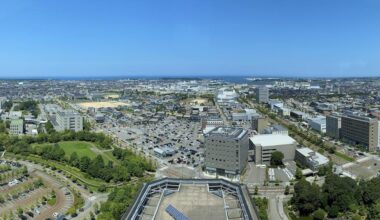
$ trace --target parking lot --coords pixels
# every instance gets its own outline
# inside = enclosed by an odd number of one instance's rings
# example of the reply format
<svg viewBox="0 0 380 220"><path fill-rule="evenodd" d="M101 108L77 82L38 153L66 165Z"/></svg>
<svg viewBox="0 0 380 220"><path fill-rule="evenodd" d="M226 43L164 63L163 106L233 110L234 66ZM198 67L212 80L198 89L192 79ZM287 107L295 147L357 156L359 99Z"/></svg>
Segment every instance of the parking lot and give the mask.
<svg viewBox="0 0 380 220"><path fill-rule="evenodd" d="M16 210L22 208L24 214L18 214L19 219L54 219L63 214L71 207L74 201L72 193L58 181L52 177L41 171L23 172L17 172L25 168L17 163L2 163L3 167L5 164L12 167L12 169L6 172L13 172L12 176L3 172L2 175L11 176L11 178L6 183L2 182L0 189L0 196L1 200L0 205L0 216L10 215L11 211L15 217L17 215Z"/></svg>
<svg viewBox="0 0 380 220"><path fill-rule="evenodd" d="M119 125L107 126L103 126L103 130L114 135L120 140L133 147L137 150L141 151L148 155L155 157L162 167L170 164L185 164L194 167L198 167L202 162L203 148L201 148L201 142L198 140L201 135L201 127L200 122L194 122L187 120L179 120L174 117L167 117L155 123L126 126ZM173 149L174 153L169 155L157 155L153 149L158 148L160 149L165 148Z"/></svg>
<svg viewBox="0 0 380 220"><path fill-rule="evenodd" d="M243 178L243 182L249 186L261 186L268 182L271 184L280 184L287 185L290 181L294 179L296 169L296 165L294 161L290 162L286 162L284 168L270 168L265 165L257 165L253 162L249 162L247 168L246 172Z"/></svg>

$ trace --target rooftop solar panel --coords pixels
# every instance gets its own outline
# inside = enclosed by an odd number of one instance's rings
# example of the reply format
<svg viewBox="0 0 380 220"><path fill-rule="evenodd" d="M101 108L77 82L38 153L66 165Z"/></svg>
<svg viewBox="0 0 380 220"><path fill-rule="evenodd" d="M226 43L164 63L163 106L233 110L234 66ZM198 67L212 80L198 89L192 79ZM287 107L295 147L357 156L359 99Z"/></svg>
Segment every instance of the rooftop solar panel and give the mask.
<svg viewBox="0 0 380 220"><path fill-rule="evenodd" d="M189 220L191 219L187 217L175 208L174 208L170 203L166 209L165 209L168 214L172 216L175 220Z"/></svg>

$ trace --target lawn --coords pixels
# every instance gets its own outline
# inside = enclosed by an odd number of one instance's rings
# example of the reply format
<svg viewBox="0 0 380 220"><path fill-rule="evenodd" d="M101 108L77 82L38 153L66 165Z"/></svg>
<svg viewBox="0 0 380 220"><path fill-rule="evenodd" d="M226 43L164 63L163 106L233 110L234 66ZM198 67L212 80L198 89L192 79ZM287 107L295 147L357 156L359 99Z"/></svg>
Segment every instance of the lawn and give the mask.
<svg viewBox="0 0 380 220"><path fill-rule="evenodd" d="M75 152L77 153L79 158L84 157L82 156L87 156L91 159L95 158L98 154L101 154L104 160L104 162L112 161L117 164L119 164L119 160L118 162L113 156L111 151L105 152L101 152L96 146L89 142L79 141L63 141L58 143L59 146L64 150L66 155L64 157L69 158L72 153ZM52 145L52 144L48 143L50 144L43 144L39 145L34 143L33 147ZM95 148L98 149L94 151L90 148Z"/></svg>
<svg viewBox="0 0 380 220"><path fill-rule="evenodd" d="M65 152L67 157L71 157L69 156L74 152L76 152L77 153L79 158L84 157L82 156L87 156L92 159L96 157L97 155L96 153L91 150L91 149L93 146L91 143L79 141L65 141L63 142L59 142L58 144Z"/></svg>

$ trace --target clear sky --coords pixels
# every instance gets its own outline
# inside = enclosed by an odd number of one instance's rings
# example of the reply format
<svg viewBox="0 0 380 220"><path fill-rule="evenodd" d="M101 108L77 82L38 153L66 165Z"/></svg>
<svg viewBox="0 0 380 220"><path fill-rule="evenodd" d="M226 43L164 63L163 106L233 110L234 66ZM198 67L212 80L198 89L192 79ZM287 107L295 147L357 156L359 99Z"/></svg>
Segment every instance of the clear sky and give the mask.
<svg viewBox="0 0 380 220"><path fill-rule="evenodd" d="M0 77L83 76L174 75L235 75L328 76L380 76L380 0L374 0L190 0L128 0L121 1L107 0L0 0Z"/></svg>

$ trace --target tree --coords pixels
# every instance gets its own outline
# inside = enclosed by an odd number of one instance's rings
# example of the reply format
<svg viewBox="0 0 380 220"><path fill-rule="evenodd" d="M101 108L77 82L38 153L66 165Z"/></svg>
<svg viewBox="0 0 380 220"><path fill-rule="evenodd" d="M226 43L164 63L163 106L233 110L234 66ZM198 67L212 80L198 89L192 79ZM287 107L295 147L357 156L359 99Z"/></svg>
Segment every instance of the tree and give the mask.
<svg viewBox="0 0 380 220"><path fill-rule="evenodd" d="M282 161L284 158L284 154L282 152L278 151L274 151L271 155L271 162L270 160L271 165L278 166L282 165L283 164Z"/></svg>
<svg viewBox="0 0 380 220"><path fill-rule="evenodd" d="M290 189L288 185L285 187L285 190L284 194L287 195L289 194Z"/></svg>
<svg viewBox="0 0 380 220"><path fill-rule="evenodd" d="M254 193L254 195L258 195L258 186L255 186Z"/></svg>
<svg viewBox="0 0 380 220"><path fill-rule="evenodd" d="M326 212L324 210L320 209L319 209L315 211L312 216L313 216L313 220L324 220L326 216Z"/></svg>
<svg viewBox="0 0 380 220"><path fill-rule="evenodd" d="M303 177L301 169L297 167L296 169L295 178L298 180L302 178Z"/></svg>
<svg viewBox="0 0 380 220"><path fill-rule="evenodd" d="M304 179L302 179L294 185L294 193L291 201L300 213L301 216L307 216L309 215L320 207L320 191L318 185L314 184L310 184L309 182Z"/></svg>
<svg viewBox="0 0 380 220"><path fill-rule="evenodd" d="M70 155L70 159L69 161L72 166L77 167L79 166L79 158L77 153L75 152L74 152Z"/></svg>
<svg viewBox="0 0 380 220"><path fill-rule="evenodd" d="M87 156L83 156L80 160L79 167L81 171L87 172L88 169L91 161L89 157Z"/></svg>

